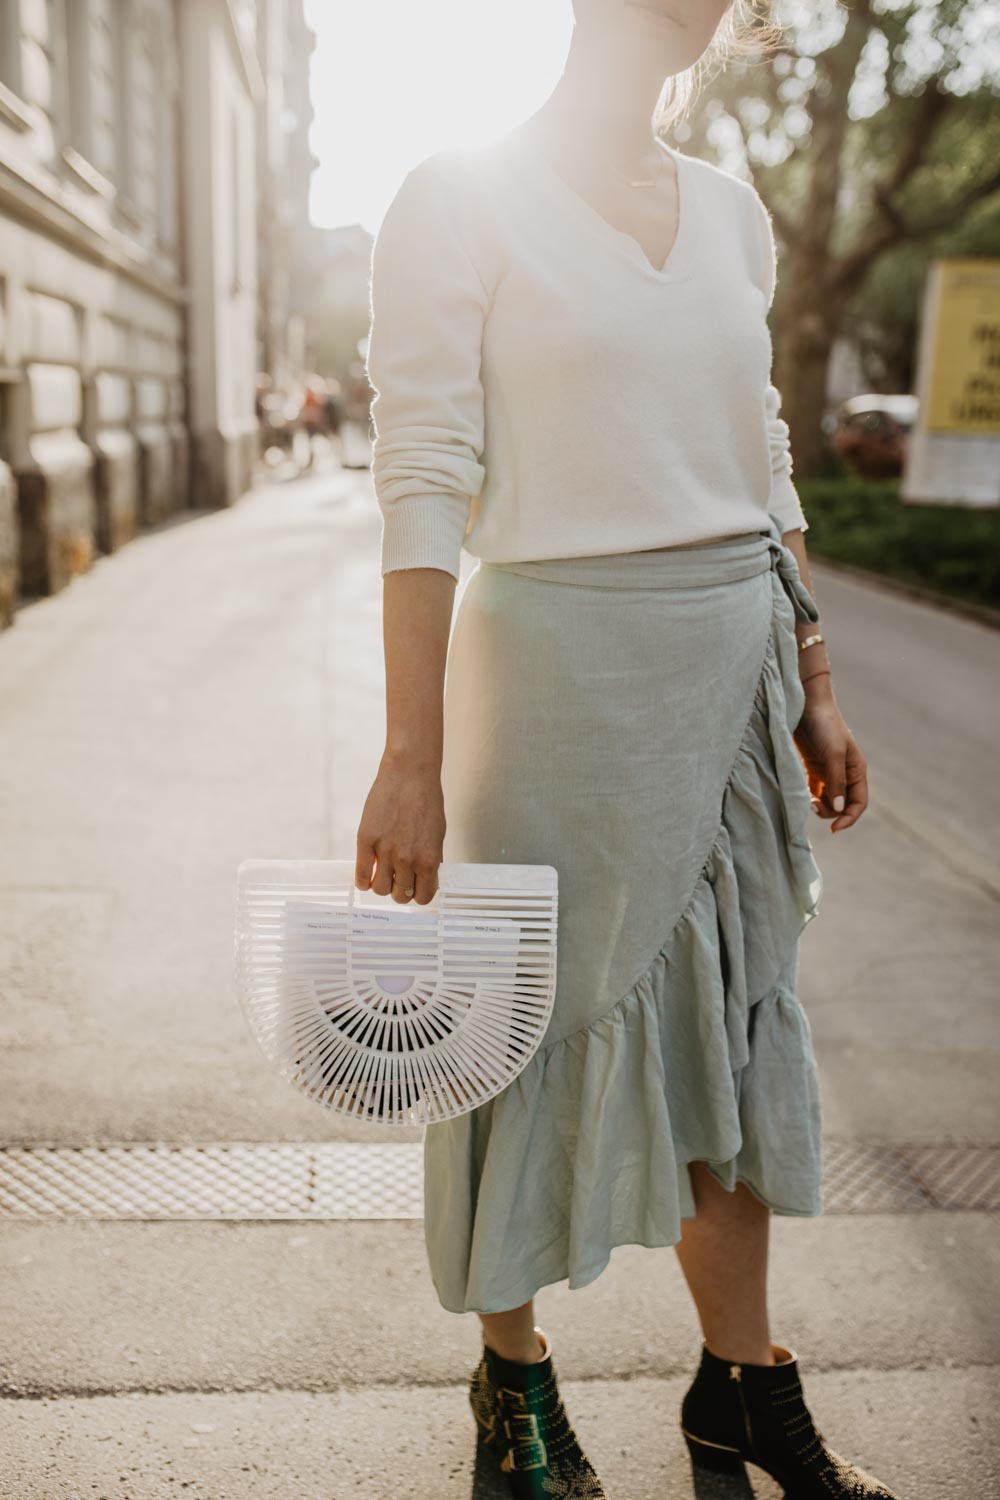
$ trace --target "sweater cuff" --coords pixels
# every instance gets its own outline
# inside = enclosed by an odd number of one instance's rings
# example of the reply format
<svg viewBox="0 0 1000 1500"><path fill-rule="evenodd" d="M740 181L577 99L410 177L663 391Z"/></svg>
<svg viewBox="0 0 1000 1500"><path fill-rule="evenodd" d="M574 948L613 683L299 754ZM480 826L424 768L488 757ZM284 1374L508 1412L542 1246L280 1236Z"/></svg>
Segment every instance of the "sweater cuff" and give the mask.
<svg viewBox="0 0 1000 1500"><path fill-rule="evenodd" d="M797 491L790 477L785 475L775 476L768 508L769 512L778 520L782 533L792 529L808 530L809 524L805 518Z"/></svg>
<svg viewBox="0 0 1000 1500"><path fill-rule="evenodd" d="M462 543L469 515L469 501L455 496L437 493L425 495L407 495L386 505L383 510L383 527L381 543L381 573L419 567L435 567L450 573L458 582L460 575Z"/></svg>

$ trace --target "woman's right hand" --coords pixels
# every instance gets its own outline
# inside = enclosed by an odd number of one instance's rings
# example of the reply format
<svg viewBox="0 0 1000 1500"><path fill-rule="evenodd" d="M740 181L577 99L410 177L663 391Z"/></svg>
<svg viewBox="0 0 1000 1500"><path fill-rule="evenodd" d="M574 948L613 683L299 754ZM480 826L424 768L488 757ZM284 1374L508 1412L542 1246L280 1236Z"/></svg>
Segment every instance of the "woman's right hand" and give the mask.
<svg viewBox="0 0 1000 1500"><path fill-rule="evenodd" d="M437 870L441 862L446 825L440 774L395 762L385 756L366 800L358 832L355 880L358 888L393 897L401 905L413 900L422 905L430 902L438 888ZM406 894L413 887L413 896Z"/></svg>

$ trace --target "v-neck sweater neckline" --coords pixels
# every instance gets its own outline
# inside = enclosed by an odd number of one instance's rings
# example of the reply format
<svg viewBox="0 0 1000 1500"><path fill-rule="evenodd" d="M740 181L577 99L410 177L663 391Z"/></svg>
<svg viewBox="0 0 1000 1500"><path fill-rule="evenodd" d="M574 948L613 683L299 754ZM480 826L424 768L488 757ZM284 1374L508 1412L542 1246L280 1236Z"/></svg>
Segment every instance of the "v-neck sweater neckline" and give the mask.
<svg viewBox="0 0 1000 1500"><path fill-rule="evenodd" d="M382 573L405 567L440 567L459 579L463 549L486 563L639 551L768 529L770 512L779 514L783 531L805 524L792 480L788 427L779 413L780 393L769 380L773 356L767 317L776 277L776 252L767 210L752 187L695 156L678 154L679 228L666 265L654 270L637 240L608 223L520 138L506 136L481 146L443 149L411 169L388 208L373 245L367 370L374 391L372 477L383 516Z"/></svg>
<svg viewBox="0 0 1000 1500"><path fill-rule="evenodd" d="M609 243L625 253L651 281L665 283L680 282L691 275L696 265L701 222L694 174L688 170L688 158L659 138L655 138L656 147L674 160L677 175L678 223L673 244L664 264L659 268L654 267L636 237L614 226L591 204L579 194L530 142L511 133L508 138L514 156L526 166L540 184L546 184L576 217Z"/></svg>

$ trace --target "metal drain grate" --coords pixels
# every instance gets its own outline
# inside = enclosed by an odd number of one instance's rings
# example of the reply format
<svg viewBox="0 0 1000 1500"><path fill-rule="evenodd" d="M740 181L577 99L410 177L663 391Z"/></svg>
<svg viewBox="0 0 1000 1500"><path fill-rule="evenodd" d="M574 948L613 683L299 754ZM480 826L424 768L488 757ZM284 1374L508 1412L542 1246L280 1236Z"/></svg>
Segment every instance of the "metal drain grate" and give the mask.
<svg viewBox="0 0 1000 1500"><path fill-rule="evenodd" d="M410 1219L422 1217L422 1144L414 1143L215 1144L202 1146L142 1145L69 1148L11 1148L0 1151L0 1217L168 1220L199 1219Z"/></svg>
<svg viewBox="0 0 1000 1500"><path fill-rule="evenodd" d="M888 1212L927 1209L998 1211L1000 1207L1000 1148L993 1146L892 1146L828 1140L824 1142L824 1203L826 1212L839 1213Z"/></svg>
<svg viewBox="0 0 1000 1500"><path fill-rule="evenodd" d="M11 1147L0 1150L0 1218L152 1220L419 1219L423 1214L422 1142L397 1143L246 1143L173 1146L169 1144L69 1147ZM931 1209L1000 1211L1000 1146L890 1147L827 1139L824 1143L824 1212L833 1214L918 1211Z"/></svg>

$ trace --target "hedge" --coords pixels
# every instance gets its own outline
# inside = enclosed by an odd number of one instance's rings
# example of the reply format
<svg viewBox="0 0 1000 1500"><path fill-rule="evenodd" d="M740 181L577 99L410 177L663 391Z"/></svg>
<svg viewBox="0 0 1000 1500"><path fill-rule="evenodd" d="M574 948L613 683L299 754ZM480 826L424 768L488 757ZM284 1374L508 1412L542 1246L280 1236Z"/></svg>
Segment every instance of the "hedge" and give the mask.
<svg viewBox="0 0 1000 1500"><path fill-rule="evenodd" d="M915 505L901 502L899 482L873 483L854 478L824 478L797 481L797 488L809 526L805 537L810 554L864 568L977 604L1000 608L1000 509L984 510L942 505Z"/></svg>

